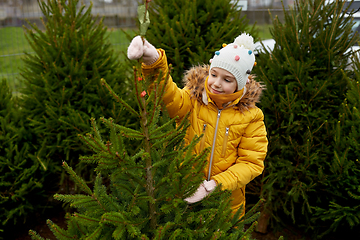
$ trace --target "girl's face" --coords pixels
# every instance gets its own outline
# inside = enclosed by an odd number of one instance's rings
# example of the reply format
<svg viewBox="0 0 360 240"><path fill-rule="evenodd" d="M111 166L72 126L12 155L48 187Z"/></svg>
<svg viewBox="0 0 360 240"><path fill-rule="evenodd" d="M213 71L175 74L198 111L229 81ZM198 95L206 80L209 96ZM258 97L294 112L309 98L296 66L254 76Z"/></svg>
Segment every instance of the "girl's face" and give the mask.
<svg viewBox="0 0 360 240"><path fill-rule="evenodd" d="M211 93L216 94L231 94L237 91L237 82L235 78L231 73L226 70L216 67L215 67L210 70L210 74L208 80L208 88Z"/></svg>

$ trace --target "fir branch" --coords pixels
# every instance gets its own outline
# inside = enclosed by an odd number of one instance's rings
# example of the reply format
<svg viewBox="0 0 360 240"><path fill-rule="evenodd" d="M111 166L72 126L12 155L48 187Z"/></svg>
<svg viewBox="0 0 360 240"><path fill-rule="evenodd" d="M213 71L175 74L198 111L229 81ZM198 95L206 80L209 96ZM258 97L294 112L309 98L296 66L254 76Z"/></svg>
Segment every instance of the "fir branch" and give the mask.
<svg viewBox="0 0 360 240"><path fill-rule="evenodd" d="M129 138L142 139L144 138L144 135L138 131L130 128L125 127L121 125L115 123L114 124L112 119L109 119L101 118L102 121L107 124L114 127L119 130L122 134Z"/></svg>
<svg viewBox="0 0 360 240"><path fill-rule="evenodd" d="M38 233L32 230L29 230L29 234L32 240L45 240L45 239L41 237Z"/></svg>
<svg viewBox="0 0 360 240"><path fill-rule="evenodd" d="M98 162L97 157L91 156L80 156L80 160L83 162L84 162L88 163L93 164Z"/></svg>
<svg viewBox="0 0 360 240"><path fill-rule="evenodd" d="M154 129L156 130L150 131L150 136L156 135L158 132L162 132L162 131L170 126L171 126L175 123L174 122L178 120L178 117L174 117L174 118L164 124L163 124L160 126L156 128ZM154 137L153 139L155 139Z"/></svg>
<svg viewBox="0 0 360 240"><path fill-rule="evenodd" d="M104 226L100 225L92 232L93 233L86 237L88 238L85 239L90 240L94 239L99 239L99 238L101 235L103 227Z"/></svg>
<svg viewBox="0 0 360 240"><path fill-rule="evenodd" d="M115 212L121 211L121 206L120 208L119 204L117 204L117 200L115 199L113 199L112 195L108 196L110 195L104 194L103 197L112 207L113 208L109 211L117 211Z"/></svg>
<svg viewBox="0 0 360 240"><path fill-rule="evenodd" d="M153 164L153 168L155 168L159 167L163 165L167 165L165 164L168 163L169 159L163 158L159 158L161 159Z"/></svg>
<svg viewBox="0 0 360 240"><path fill-rule="evenodd" d="M132 174L130 173L135 170L140 170L133 173L135 177L135 178L131 180L138 179L143 179L144 177L143 169L145 169L141 166L132 165L128 166L124 166L120 165L120 167L116 169L114 169L114 171L112 174L112 179L116 180L117 178L121 178L124 174L127 179L131 179L132 175L128 175L128 174Z"/></svg>
<svg viewBox="0 0 360 240"><path fill-rule="evenodd" d="M265 201L264 199L260 199L248 212L247 210L245 214L241 220L247 221L244 219L248 219L250 217L255 216L255 212L257 212L260 208L260 207ZM251 222L246 222L249 223Z"/></svg>
<svg viewBox="0 0 360 240"><path fill-rule="evenodd" d="M113 125L110 129L110 138L113 144L113 148L116 152L115 153L117 159L118 157L119 162L123 161L124 159L128 159L129 157L127 151L127 149L125 149L125 145L123 139L121 135L117 135L117 132L115 127ZM123 154L120 155L119 152Z"/></svg>
<svg viewBox="0 0 360 240"><path fill-rule="evenodd" d="M69 217L69 216L66 218L70 219L68 227L68 229L75 229L79 231L82 235L86 235L86 233L84 233L83 229L79 226L79 222L77 221L76 217L72 216ZM68 216L68 213L67 214Z"/></svg>
<svg viewBox="0 0 360 240"><path fill-rule="evenodd" d="M152 145L153 148L158 148L156 147L160 148L164 143L169 141L170 140L174 138L178 135L176 131L172 132L167 132L163 134L158 137L149 139L150 140L158 139L161 138L161 140L154 143Z"/></svg>
<svg viewBox="0 0 360 240"><path fill-rule="evenodd" d="M153 107L150 115L148 119L148 125L152 125L153 121L154 123L155 116L159 117L158 116L156 113L156 111L159 115L160 109L160 107L158 105L154 104L153 103ZM155 90L153 91L152 92L146 102L146 106L147 105L153 100L151 99L154 98L154 101L152 102L156 102L157 100L157 94L156 87L155 85Z"/></svg>
<svg viewBox="0 0 360 240"><path fill-rule="evenodd" d="M97 124L95 118L91 117L93 118L90 118L90 122L92 127L92 130L95 135L100 142L103 142L102 139L100 132L99 132Z"/></svg>
<svg viewBox="0 0 360 240"><path fill-rule="evenodd" d="M172 222L168 222L163 226L161 226L157 229L156 234L154 238L154 240L158 240L163 239L163 236L164 238L166 232L170 230L170 229L176 224Z"/></svg>
<svg viewBox="0 0 360 240"><path fill-rule="evenodd" d="M92 143L89 142L89 144L93 146L93 148L96 144L99 148L96 150L100 152L105 152L106 150L106 148L102 140L95 138L94 138L92 134L87 133L86 136L92 140Z"/></svg>
<svg viewBox="0 0 360 240"><path fill-rule="evenodd" d="M131 157L130 158L131 161L134 162L140 157L144 154L144 149L140 149L140 151L139 152L135 154Z"/></svg>
<svg viewBox="0 0 360 240"><path fill-rule="evenodd" d="M61 239L68 239L68 240L72 239L76 239L78 237L74 236L73 236L68 233L56 224L52 222L52 221L48 219L47 222L47 224L53 233L56 237L56 238Z"/></svg>
<svg viewBox="0 0 360 240"><path fill-rule="evenodd" d="M117 159L111 158L100 157L98 158L102 160L97 161L98 165L95 170L100 173L101 172L106 170L110 170L115 169L120 166L120 162L118 161L115 160Z"/></svg>
<svg viewBox="0 0 360 240"><path fill-rule="evenodd" d="M82 130L77 126L73 124L74 123L80 123L76 120L81 119L84 124L85 122L81 116L80 113L74 113L76 114L80 117L75 120L76 119L67 119L69 120L73 120L73 122L72 124L71 122L66 121L65 118L66 117L61 117L57 119L60 121L60 122L65 124L71 127L77 131L78 132L82 132ZM49 113L50 109L51 108L48 108L47 113ZM55 119L55 117L57 118L54 114L53 116ZM49 115L51 115L50 113Z"/></svg>
<svg viewBox="0 0 360 240"><path fill-rule="evenodd" d="M255 229L256 225L257 227L258 222L256 221L252 224L251 225L248 229L247 229L245 233L243 234L242 239L248 239L252 236L251 235Z"/></svg>
<svg viewBox="0 0 360 240"><path fill-rule="evenodd" d="M68 194L55 194L54 197L57 200L69 203L72 203L80 200L93 201L95 200L91 198L91 196L80 194L72 194L74 195Z"/></svg>
<svg viewBox="0 0 360 240"><path fill-rule="evenodd" d="M140 235L141 234L141 230L137 227L136 227L132 224L127 224L126 226L127 230L132 237L135 238L135 237Z"/></svg>
<svg viewBox="0 0 360 240"><path fill-rule="evenodd" d="M120 190L122 189L129 193L129 194L134 196L135 198L136 194L137 193L134 193L132 189L127 185L129 184L123 183L125 184L117 183L113 183L113 186Z"/></svg>
<svg viewBox="0 0 360 240"><path fill-rule="evenodd" d="M123 226L128 224L129 223L125 216L120 212L109 212L102 215L101 222L106 223L110 223L116 226Z"/></svg>
<svg viewBox="0 0 360 240"><path fill-rule="evenodd" d="M74 201L69 205L72 207L80 209L83 208L89 209L98 207L99 206L99 202L94 198L93 198L90 196L88 196L88 198L75 201ZM86 210L89 211L91 210ZM102 210L104 210L103 208Z"/></svg>
<svg viewBox="0 0 360 240"><path fill-rule="evenodd" d="M179 132L179 134L177 135L168 142L167 146L177 146L174 148L178 148L180 146L178 145L182 145L184 144L180 142L184 142L183 141L186 133L184 132Z"/></svg>
<svg viewBox="0 0 360 240"><path fill-rule="evenodd" d="M96 218L90 217L86 215L78 213L74 213L73 216L79 219L81 219L81 221L87 222L84 224L89 224L91 226L97 225L100 221L100 219Z"/></svg>
<svg viewBox="0 0 360 240"><path fill-rule="evenodd" d="M70 176L71 180L72 178L73 180L77 186L78 186L85 192L90 195L94 194L93 193L90 188L86 185L85 181L76 174L71 167L70 168L66 162L63 162L63 166L66 171L67 171Z"/></svg>
<svg viewBox="0 0 360 240"><path fill-rule="evenodd" d="M140 117L139 113L136 111L122 99L115 93L105 80L106 79L101 78L100 80L102 85L105 85L108 90L109 90L111 94L115 99L115 100L121 104L131 113L138 117Z"/></svg>
<svg viewBox="0 0 360 240"><path fill-rule="evenodd" d="M112 235L114 238L114 239L118 240L123 239L123 237L126 231L126 230L127 229L122 226L118 226L115 230Z"/></svg>
<svg viewBox="0 0 360 240"><path fill-rule="evenodd" d="M87 137L86 138L81 134L79 134L77 135L79 139L83 142L90 148L95 152L99 151L100 152L104 150L104 148L98 143L93 139L92 139L93 141L91 142L87 140L91 137L91 134L87 133Z"/></svg>
<svg viewBox="0 0 360 240"><path fill-rule="evenodd" d="M141 195L143 192L144 191L140 192L140 191L143 187L139 184L134 184L132 179L131 178L130 182L134 190L129 194L133 196L131 202L128 206L128 211L132 211L133 207L138 206L136 206L137 196Z"/></svg>
<svg viewBox="0 0 360 240"><path fill-rule="evenodd" d="M153 140L162 139L161 141L157 141L157 142L153 144L153 147L156 147L158 145L162 145L162 142L166 142L171 139L177 135L176 132L166 132L162 134L160 134L158 135L150 138L150 140Z"/></svg>
<svg viewBox="0 0 360 240"><path fill-rule="evenodd" d="M131 179L137 183L141 186L146 186L146 180L143 173L139 174L138 172L133 172L135 173L128 171L124 173L126 174L125 175L129 178L127 179Z"/></svg>
<svg viewBox="0 0 360 240"><path fill-rule="evenodd" d="M100 174L98 174L95 180L94 192L93 192L92 196L97 202L100 207L106 212L108 211L106 207L100 200L102 199L102 195L105 194L106 194L106 190L105 186L102 185L102 179Z"/></svg>
<svg viewBox="0 0 360 240"><path fill-rule="evenodd" d="M348 192L349 196L355 199L356 200L360 200L360 195L356 195L353 193L349 191Z"/></svg>
<svg viewBox="0 0 360 240"><path fill-rule="evenodd" d="M179 228L176 228L175 231L174 230L170 236L169 235L169 240L173 240L178 239L179 236L183 233L183 229Z"/></svg>

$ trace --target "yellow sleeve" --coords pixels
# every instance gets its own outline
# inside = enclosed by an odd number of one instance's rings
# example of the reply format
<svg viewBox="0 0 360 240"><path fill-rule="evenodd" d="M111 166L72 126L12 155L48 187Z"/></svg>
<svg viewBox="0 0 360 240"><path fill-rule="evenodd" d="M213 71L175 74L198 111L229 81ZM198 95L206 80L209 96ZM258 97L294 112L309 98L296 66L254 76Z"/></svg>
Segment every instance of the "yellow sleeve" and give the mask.
<svg viewBox="0 0 360 240"><path fill-rule="evenodd" d="M169 70L166 55L164 49L158 49L159 58L153 65L148 65L142 64L142 69L144 77L148 77L151 76L153 80L157 79L161 73L162 80L160 86L166 82L165 90L165 95L164 93L163 99L168 111L171 118L178 116L182 118L190 111L192 107L192 103L191 98L188 91L184 89L181 89L177 87L176 83L173 82L172 78L169 74ZM165 81L167 77L167 81Z"/></svg>
<svg viewBox="0 0 360 240"><path fill-rule="evenodd" d="M225 171L212 177L217 183L221 183L223 189L234 190L241 188L247 184L251 181L256 177L261 174L264 168L264 160L266 156L268 143L267 134L264 122L264 116L262 111L257 108L254 114L254 118L245 130L241 141L238 147L238 156L234 165L230 167Z"/></svg>

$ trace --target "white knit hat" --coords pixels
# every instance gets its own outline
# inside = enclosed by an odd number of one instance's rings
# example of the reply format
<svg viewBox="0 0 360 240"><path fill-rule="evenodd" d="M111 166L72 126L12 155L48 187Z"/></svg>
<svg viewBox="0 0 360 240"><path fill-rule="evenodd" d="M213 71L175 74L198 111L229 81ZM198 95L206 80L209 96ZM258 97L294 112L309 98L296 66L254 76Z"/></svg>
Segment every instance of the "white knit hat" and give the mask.
<svg viewBox="0 0 360 240"><path fill-rule="evenodd" d="M255 56L253 52L254 46L253 37L245 33L243 33L235 39L233 43L227 45L223 43L223 48L218 51L216 51L214 57L210 61L210 70L215 67L221 68L231 73L235 78L237 82L238 86L238 90L243 89L247 81L249 75L255 63Z"/></svg>

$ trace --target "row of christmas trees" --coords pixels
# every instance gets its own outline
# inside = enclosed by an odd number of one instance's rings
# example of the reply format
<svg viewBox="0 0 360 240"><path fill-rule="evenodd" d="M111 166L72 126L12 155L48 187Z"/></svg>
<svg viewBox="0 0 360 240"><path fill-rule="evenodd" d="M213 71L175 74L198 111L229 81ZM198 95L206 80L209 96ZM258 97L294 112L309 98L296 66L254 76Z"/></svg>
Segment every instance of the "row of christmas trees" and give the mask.
<svg viewBox="0 0 360 240"><path fill-rule="evenodd" d="M184 236L199 239L232 237L236 239L250 235L236 230L240 223L235 219L227 219L227 203L223 200L226 193L219 192L191 210L182 200L188 186L182 180L199 169L186 169L179 162L181 156L187 155L186 161L202 163L201 156L195 158L190 154L191 148L182 146L181 138L186 127L175 129L165 114L159 114L161 107L161 95L138 95L147 89L146 80L138 81L139 73L124 63L119 63L106 38L106 28L92 19L90 9L77 9L77 1L48 0L39 3L44 14L45 33L33 26L25 31L36 55L27 55L22 75L26 87L21 92L21 98L16 100L3 82L0 99L1 138L5 143L0 145L1 175L1 203L5 210L0 216L4 226L11 221L24 219L25 215L44 204L38 199L45 199L62 177L70 176L84 194L66 195L56 194L56 198L70 203L78 211L69 216L67 231L49 223L59 239L68 239L76 235L98 237L105 232L115 239L134 238L152 239ZM358 111L360 98L358 58L353 60L353 70L348 70L350 54L347 50L359 40L351 31L352 21L342 10L345 2L337 1L326 5L324 0L298 0L290 11L284 9L285 18L282 23L275 16L271 30L276 44L273 52L267 50L258 57L254 73L266 86L260 107L264 110L270 145L263 176L249 186L249 206L258 202L259 196L265 199L260 217L258 231L264 231L269 223L272 228L288 226L290 221L299 228L306 230L315 238L327 238L332 231L343 236L355 233L360 224L359 153L360 116ZM206 62L223 42L231 42L237 33L245 31L256 37L256 28L250 28L241 13L233 10L229 1L185 1L153 0L150 5L151 24L146 38L156 46L165 49L173 67L172 76L180 86L182 73L192 65ZM146 169L153 165L153 183L146 178ZM62 175L60 166L63 162L68 174ZM143 131L153 134L144 139ZM145 144L155 146L149 152ZM41 238L35 232L33 238ZM196 226L197 231L188 231ZM171 165L165 159L172 159ZM93 184L93 190L86 185ZM83 163L78 165L80 156ZM149 184L155 189L150 191Z"/></svg>

